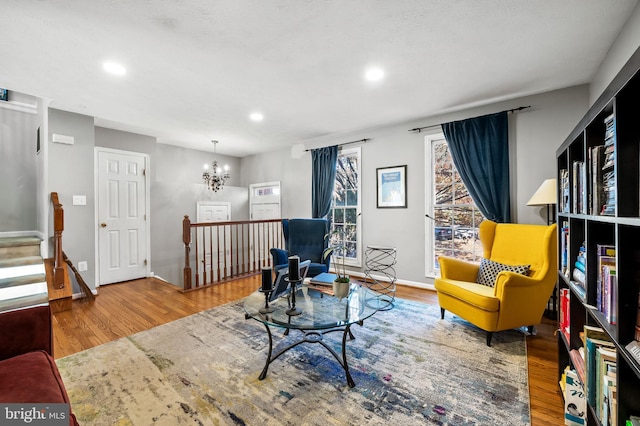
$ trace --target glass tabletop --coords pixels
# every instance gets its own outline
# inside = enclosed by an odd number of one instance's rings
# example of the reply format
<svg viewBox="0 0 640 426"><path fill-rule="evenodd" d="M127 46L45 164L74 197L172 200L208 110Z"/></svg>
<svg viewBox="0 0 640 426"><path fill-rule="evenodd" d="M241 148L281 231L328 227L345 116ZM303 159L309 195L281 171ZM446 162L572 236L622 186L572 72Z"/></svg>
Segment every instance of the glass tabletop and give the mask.
<svg viewBox="0 0 640 426"><path fill-rule="evenodd" d="M384 301L380 300L379 295L358 283L351 283L348 296L341 299L320 292L304 284L299 286L296 293L296 308L301 309L301 314L289 316L286 312L290 307L288 293L281 297L269 303L269 307L274 309L271 313L260 313L260 309L265 307L265 294L259 290L246 297L244 301L244 309L247 316L255 319L267 325L293 329L308 330L319 330L345 326L360 322L368 318L385 305Z"/></svg>

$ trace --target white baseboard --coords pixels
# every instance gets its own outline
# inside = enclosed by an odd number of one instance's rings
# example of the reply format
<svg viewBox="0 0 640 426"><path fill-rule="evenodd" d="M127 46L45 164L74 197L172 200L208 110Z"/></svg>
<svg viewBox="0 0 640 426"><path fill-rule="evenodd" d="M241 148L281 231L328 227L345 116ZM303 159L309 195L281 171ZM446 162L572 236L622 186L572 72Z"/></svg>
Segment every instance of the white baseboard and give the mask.
<svg viewBox="0 0 640 426"><path fill-rule="evenodd" d="M73 293L72 296L72 300L80 299L81 298L85 298L84 293ZM98 291L96 290L92 290L92 294L96 295L96 296L98 295Z"/></svg>
<svg viewBox="0 0 640 426"><path fill-rule="evenodd" d="M419 282L407 280L400 279L396 279L396 285L401 285L435 291L435 288L433 283L433 279L426 277L426 279L432 282ZM365 274L361 272L353 271L347 271L348 275L365 278ZM371 275L372 278L382 281L386 281L388 280L386 276ZM336 271L332 269L334 273Z"/></svg>

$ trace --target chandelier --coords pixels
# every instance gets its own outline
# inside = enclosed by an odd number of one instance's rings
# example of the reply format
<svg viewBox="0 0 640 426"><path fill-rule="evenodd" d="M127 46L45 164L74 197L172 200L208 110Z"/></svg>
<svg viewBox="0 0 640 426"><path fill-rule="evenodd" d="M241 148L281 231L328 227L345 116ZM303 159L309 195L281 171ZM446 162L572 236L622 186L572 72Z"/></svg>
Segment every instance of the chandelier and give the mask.
<svg viewBox="0 0 640 426"><path fill-rule="evenodd" d="M224 174L222 169L218 165L217 160L214 159L211 166L211 172L209 169L209 165L207 164L204 165L204 169L202 177L204 181L208 186L209 189L215 192L223 188L226 180L230 178L227 165L224 166ZM217 140L211 140L214 145L214 155L216 152L216 146L218 142Z"/></svg>

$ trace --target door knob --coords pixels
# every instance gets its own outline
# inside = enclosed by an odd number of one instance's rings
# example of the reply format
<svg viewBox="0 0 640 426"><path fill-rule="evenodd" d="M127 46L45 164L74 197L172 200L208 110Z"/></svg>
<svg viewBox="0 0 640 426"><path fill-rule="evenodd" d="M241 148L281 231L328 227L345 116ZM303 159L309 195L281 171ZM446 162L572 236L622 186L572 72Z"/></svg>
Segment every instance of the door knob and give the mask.
<svg viewBox="0 0 640 426"><path fill-rule="evenodd" d="M107 227L107 224L106 223L102 223L99 225L103 228Z"/></svg>

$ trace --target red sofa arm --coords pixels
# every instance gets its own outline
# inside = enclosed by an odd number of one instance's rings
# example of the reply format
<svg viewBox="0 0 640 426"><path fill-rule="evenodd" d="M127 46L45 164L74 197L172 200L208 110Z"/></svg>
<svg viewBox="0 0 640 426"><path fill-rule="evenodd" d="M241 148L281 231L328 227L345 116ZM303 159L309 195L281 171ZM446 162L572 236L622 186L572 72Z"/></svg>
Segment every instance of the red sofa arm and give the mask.
<svg viewBox="0 0 640 426"><path fill-rule="evenodd" d="M20 309L14 311L4 312L0 313L0 360L6 359L14 356L37 350L43 350L53 357L53 344L52 321L50 307L47 305Z"/></svg>

